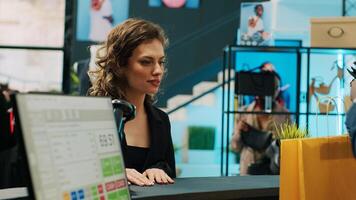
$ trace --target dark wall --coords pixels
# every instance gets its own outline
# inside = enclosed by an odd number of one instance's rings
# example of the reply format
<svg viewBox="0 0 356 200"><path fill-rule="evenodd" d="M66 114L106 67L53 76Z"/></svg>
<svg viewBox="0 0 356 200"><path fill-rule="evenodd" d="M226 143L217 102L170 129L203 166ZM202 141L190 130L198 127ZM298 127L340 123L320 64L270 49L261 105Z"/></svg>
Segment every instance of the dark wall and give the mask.
<svg viewBox="0 0 356 200"><path fill-rule="evenodd" d="M233 43L239 19L239 2L235 0L226 0L222 1L210 0L202 0L199 9L179 9L157 8L149 8L146 4L142 4L142 0L133 0L131 6L131 15L151 20L163 26L171 42L170 46L167 50L169 64L168 66L169 74L174 74L174 76L170 76L168 82L175 82L182 75L186 74L194 69L201 67L216 57L221 55L221 51L224 46Z"/></svg>
<svg viewBox="0 0 356 200"><path fill-rule="evenodd" d="M167 98L176 94L172 90L185 93L190 91L191 87L199 81L199 71L202 71L209 63L216 62L222 55L222 50L224 46L234 43L236 35L236 30L239 24L240 6L240 0L225 0L221 1L213 0L201 0L199 9L189 9L185 8L179 9L171 9L163 7L157 8L148 7L148 0L131 0L130 3L129 13L130 17L138 17L153 21L161 25L166 31L170 41L170 45L167 50L168 64L168 75L162 86L164 94L160 96L159 104L164 105ZM91 43L89 42L79 42L73 39L72 48L72 62L89 57L89 52L87 48ZM191 78L194 76L196 81L183 81ZM215 71L218 71L222 65L217 65ZM205 77L201 77L202 80L208 79L207 74ZM216 76L216 74L210 74L211 77ZM178 87L180 90L173 89Z"/></svg>

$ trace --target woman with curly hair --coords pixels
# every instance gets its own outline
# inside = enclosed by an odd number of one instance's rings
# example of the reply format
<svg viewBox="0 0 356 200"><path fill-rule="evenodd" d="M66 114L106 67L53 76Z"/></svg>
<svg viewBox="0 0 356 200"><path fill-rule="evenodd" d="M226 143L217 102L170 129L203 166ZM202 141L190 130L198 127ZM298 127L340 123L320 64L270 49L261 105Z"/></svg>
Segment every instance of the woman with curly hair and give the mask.
<svg viewBox="0 0 356 200"><path fill-rule="evenodd" d="M164 184L173 183L172 178L176 177L173 145L171 137L170 122L167 114L157 108L153 105L154 95L158 92L161 81L165 71L165 51L168 41L162 28L158 25L148 21L139 19L128 19L114 28L109 34L103 46L98 50L97 57L97 63L98 69L88 73L94 83L89 90L89 95L96 96L109 96L114 99L123 99L131 103L136 106L136 117L125 124L123 140L121 142L125 162L127 178L130 183L142 186L152 185L155 183Z"/></svg>

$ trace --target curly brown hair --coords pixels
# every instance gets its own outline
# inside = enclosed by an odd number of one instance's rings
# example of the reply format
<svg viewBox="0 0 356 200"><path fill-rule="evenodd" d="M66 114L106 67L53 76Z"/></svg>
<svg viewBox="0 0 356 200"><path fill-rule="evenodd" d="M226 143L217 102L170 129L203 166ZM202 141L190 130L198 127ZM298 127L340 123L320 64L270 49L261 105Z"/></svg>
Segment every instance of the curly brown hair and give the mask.
<svg viewBox="0 0 356 200"><path fill-rule="evenodd" d="M98 50L96 55L97 59L96 64L98 69L87 72L92 79L93 84L91 88L89 89L88 94L92 96L110 96L113 98L125 99L126 101L124 90L127 86L127 82L126 78L122 72L122 69L128 65L128 61L137 47L144 42L149 40L158 39L165 48L168 44L168 40L163 29L159 25L143 19L131 18L116 26L109 34L107 39L104 43ZM146 100L152 102L154 97L150 95L146 95Z"/></svg>

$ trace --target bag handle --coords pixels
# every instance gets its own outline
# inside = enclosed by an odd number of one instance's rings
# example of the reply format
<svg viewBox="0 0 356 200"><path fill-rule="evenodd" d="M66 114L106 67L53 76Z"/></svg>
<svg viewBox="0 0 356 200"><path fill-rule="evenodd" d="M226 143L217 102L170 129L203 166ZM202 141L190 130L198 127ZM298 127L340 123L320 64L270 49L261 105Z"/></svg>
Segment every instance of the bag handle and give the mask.
<svg viewBox="0 0 356 200"><path fill-rule="evenodd" d="M327 119L329 115L328 109L329 111L329 107L331 104L329 103L333 102L336 106L335 105L336 109L338 115L339 113L339 112L337 104L335 100L336 99L343 100L339 97L335 96L336 97L328 96L323 96L325 97L318 98L317 101L317 107L319 107L321 100L328 99L326 107L327 113L326 111L326 115ZM318 131L318 112L316 112L316 129L317 133L316 134L318 138L319 129ZM329 124L327 121L327 136L331 136L329 135L330 133L329 128ZM341 132L341 130L338 126L338 132ZM340 121L338 118L338 123L340 123Z"/></svg>

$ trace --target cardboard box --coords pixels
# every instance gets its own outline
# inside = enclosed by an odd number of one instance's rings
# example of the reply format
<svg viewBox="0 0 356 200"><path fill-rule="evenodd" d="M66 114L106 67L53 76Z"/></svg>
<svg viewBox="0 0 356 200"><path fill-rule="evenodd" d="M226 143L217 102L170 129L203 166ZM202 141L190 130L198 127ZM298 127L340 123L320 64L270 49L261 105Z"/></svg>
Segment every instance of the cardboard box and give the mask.
<svg viewBox="0 0 356 200"><path fill-rule="evenodd" d="M311 18L311 47L326 47L349 48L356 48L356 17L335 17L331 18Z"/></svg>

